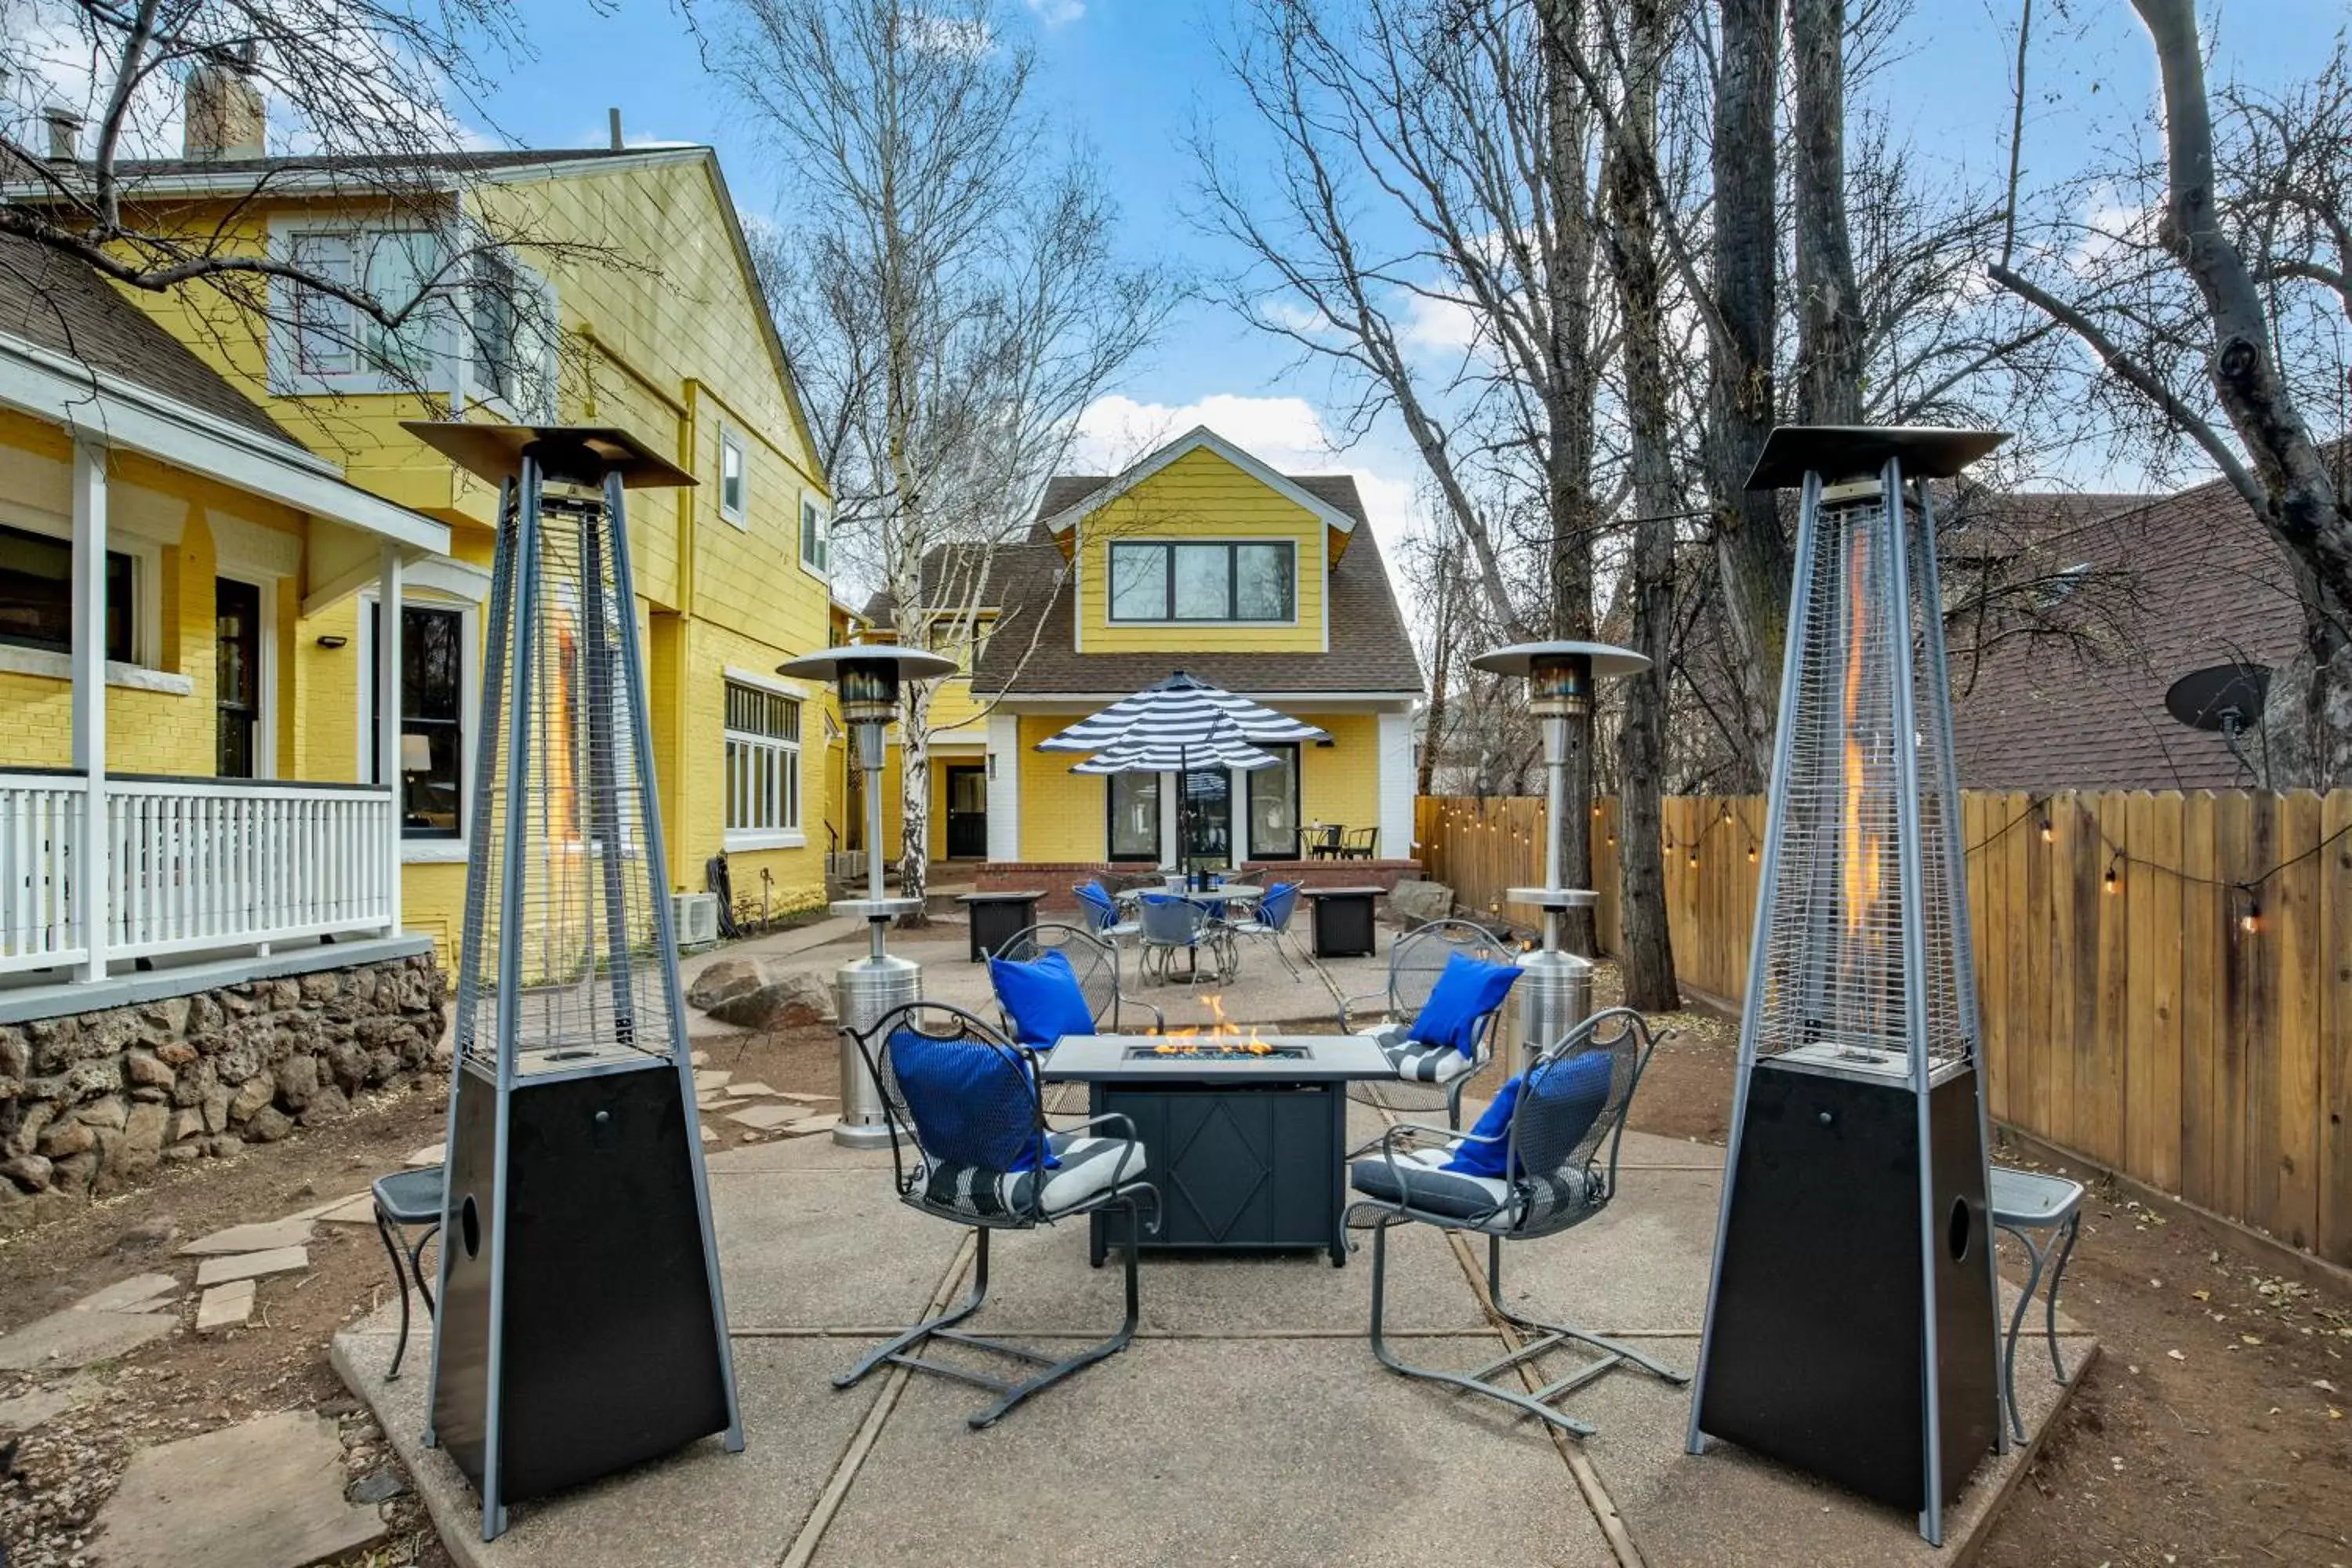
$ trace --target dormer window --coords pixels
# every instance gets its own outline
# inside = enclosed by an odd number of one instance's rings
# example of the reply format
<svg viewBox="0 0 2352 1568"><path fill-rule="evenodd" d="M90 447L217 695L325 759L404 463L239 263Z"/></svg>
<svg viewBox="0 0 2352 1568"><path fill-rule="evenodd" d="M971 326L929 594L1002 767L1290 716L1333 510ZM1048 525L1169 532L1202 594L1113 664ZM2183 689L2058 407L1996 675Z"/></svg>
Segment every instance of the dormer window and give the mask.
<svg viewBox="0 0 2352 1568"><path fill-rule="evenodd" d="M1296 619L1297 547L1293 541L1256 542L1113 542L1109 548L1110 619L1115 622L1203 622L1290 623Z"/></svg>

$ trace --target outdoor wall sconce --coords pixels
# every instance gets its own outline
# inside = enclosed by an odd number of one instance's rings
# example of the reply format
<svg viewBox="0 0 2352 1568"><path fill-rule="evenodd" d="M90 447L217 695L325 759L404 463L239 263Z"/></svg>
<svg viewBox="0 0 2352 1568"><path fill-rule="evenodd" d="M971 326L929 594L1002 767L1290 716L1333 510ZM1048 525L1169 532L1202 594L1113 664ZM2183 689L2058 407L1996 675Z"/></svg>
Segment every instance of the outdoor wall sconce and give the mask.
<svg viewBox="0 0 2352 1568"><path fill-rule="evenodd" d="M323 649L333 650L340 649L347 646L349 639L347 636L341 634L324 634L316 637L316 646Z"/></svg>

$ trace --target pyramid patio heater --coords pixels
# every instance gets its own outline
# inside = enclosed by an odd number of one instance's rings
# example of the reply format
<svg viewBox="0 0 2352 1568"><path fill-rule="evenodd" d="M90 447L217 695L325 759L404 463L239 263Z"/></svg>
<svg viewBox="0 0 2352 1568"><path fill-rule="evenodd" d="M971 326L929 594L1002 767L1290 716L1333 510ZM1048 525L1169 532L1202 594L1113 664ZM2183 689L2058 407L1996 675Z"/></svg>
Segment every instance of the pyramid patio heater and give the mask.
<svg viewBox="0 0 2352 1568"><path fill-rule="evenodd" d="M1749 488L1801 488L1778 734L1740 1039L1733 1121L1687 1447L1696 1455L1710 1434L1917 1514L1922 1536L1940 1545L1944 1511L2002 1436L1998 1412L1995 1308L1979 1026L1931 497L1924 480L1950 478L2007 437L1998 433L1910 428L1781 427L1767 440Z"/></svg>
<svg viewBox="0 0 2352 1568"><path fill-rule="evenodd" d="M1548 781L1544 887L1507 889L1507 901L1542 911L1542 946L1519 955L1520 974L1507 1000L1503 1035L1518 1047L1509 1070L1523 1071L1591 1012L1592 966L1590 957L1564 950L1563 920L1570 910L1597 904L1594 890L1565 888L1569 721L1591 712L1594 679L1636 674L1651 664L1647 657L1621 647L1591 642L1556 641L1509 646L1472 658L1474 668L1526 678L1529 684L1528 712L1543 721Z"/></svg>
<svg viewBox="0 0 2352 1568"><path fill-rule="evenodd" d="M838 1079L841 1111L832 1132L836 1145L863 1149L882 1148L891 1142L880 1089L867 1066L858 1037L892 1008L921 999L920 965L887 952L886 930L891 919L924 909L922 898L886 896L880 781L886 760L887 726L897 719L902 681L951 675L958 666L944 656L887 645L851 644L808 654L778 666L779 674L835 684L842 719L851 731L855 750L851 763L863 774L867 882L866 897L833 901L828 908L834 916L865 919L868 925L868 955L839 965L833 975L839 1034Z"/></svg>
<svg viewBox="0 0 2352 1568"><path fill-rule="evenodd" d="M720 1432L730 1451L742 1446L679 984L623 502L625 489L693 485L691 478L616 429L414 422L407 427L463 467L500 485L457 1004L428 1440L445 1447L480 1492L485 1541L505 1529L509 1503L590 1480Z"/></svg>

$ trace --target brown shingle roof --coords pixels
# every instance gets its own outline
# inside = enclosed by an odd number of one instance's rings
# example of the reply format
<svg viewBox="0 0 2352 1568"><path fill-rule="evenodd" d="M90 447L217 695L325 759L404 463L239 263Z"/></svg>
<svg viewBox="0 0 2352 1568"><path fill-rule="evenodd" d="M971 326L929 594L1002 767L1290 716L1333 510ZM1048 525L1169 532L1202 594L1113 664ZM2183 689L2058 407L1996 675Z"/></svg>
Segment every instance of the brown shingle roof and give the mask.
<svg viewBox="0 0 2352 1568"><path fill-rule="evenodd" d="M1291 475L1290 480L1355 519L1359 525L1328 579L1328 653L1084 653L1075 650L1072 621L1074 593L1060 550L1043 523L1112 481L1105 476L1057 476L1045 487L1030 543L999 548L991 569L1003 585L986 595L1007 612L977 664L972 685L979 695L1103 695L1132 691L1164 679L1178 667L1205 680L1241 692L1394 693L1422 691L1422 673L1354 480L1346 475ZM1033 638L1027 618L1042 604L1044 623Z"/></svg>
<svg viewBox="0 0 2352 1568"><path fill-rule="evenodd" d="M2167 497L2006 497L1992 505L2031 509L2021 528L2012 509L2008 537L2045 552L2057 570L2078 564L2121 587L2077 638L2021 637L1993 643L1978 660L1957 646L1953 659L1956 742L1963 786L1980 789L2179 789L2243 787L2255 784L2216 734L2182 726L2164 710L2163 697L2173 681L2197 668L2233 661L2276 665L2293 657L2302 638L2301 611L2284 553L2228 482L2220 480ZM1947 540L1946 554L1965 547L1966 532ZM2259 762L2259 734L2244 742Z"/></svg>
<svg viewBox="0 0 2352 1568"><path fill-rule="evenodd" d="M19 237L0 236L0 330L226 420L257 435L299 447L264 411L85 265L55 249Z"/></svg>

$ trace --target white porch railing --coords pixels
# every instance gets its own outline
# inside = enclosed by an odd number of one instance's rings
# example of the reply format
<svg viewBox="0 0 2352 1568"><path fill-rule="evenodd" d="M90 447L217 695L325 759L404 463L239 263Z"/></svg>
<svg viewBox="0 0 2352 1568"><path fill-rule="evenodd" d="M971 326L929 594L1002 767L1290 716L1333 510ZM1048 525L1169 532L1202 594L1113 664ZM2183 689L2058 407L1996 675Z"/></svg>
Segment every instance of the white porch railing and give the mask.
<svg viewBox="0 0 2352 1568"><path fill-rule="evenodd" d="M150 958L202 950L266 949L271 942L331 933L391 931L398 869L393 851L392 795L373 787L114 774L106 779L106 913L100 936L106 959ZM75 773L12 773L0 778L0 972L64 964L87 958L86 913L76 893L81 854L83 780Z"/></svg>

